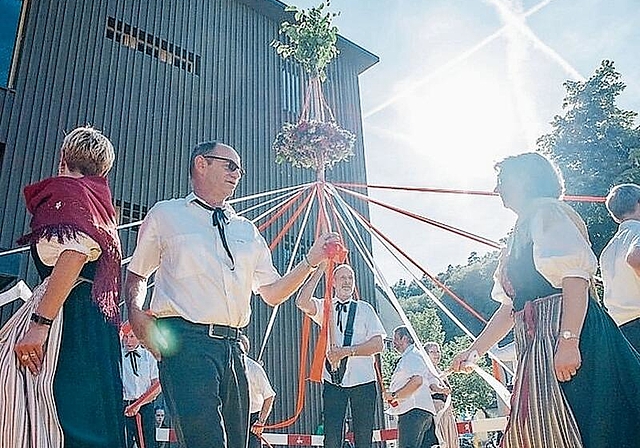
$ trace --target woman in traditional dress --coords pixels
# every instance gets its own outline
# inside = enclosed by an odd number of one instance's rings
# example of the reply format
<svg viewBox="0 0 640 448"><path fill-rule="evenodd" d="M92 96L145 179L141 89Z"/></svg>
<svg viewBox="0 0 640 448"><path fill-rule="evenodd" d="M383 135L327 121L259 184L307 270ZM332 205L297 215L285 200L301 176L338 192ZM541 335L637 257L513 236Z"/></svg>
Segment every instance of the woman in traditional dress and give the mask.
<svg viewBox="0 0 640 448"><path fill-rule="evenodd" d="M432 397L436 412L434 423L435 434L438 440L440 448L459 448L459 442L456 422L451 401L451 389L450 385L446 379L442 378L440 384L431 384ZM439 365L441 358L441 349L439 344L435 342L428 342L424 344L424 349L431 360L438 373L442 375Z"/></svg>
<svg viewBox="0 0 640 448"><path fill-rule="evenodd" d="M469 349L455 356L452 367L457 371L466 370L467 364L503 338L514 325L518 356L518 365L511 406L511 413L503 441L503 447L543 447L628 448L640 446L636 426L640 418L640 356L634 351L596 299L590 293L590 281L596 270L596 258L591 249L585 224L573 209L558 199L563 192L563 181L558 171L550 161L538 153L527 153L507 158L495 166L498 172L496 191L501 196L504 206L514 211L518 217L507 247L501 257L496 274L492 297L502 303L479 337Z"/></svg>
<svg viewBox="0 0 640 448"><path fill-rule="evenodd" d="M13 437L9 443L5 438L2 445L15 447L116 448L124 446L123 428L122 387L119 370L120 354L118 331L119 314L118 299L121 253L116 227L116 215L106 177L115 159L112 143L97 130L90 127L79 127L65 137L61 150L59 175L26 187L24 191L28 210L32 215L31 232L20 239L19 243L31 243L34 263L44 282L37 289L32 300L23 306L2 330L2 336L14 340L15 381L10 385L16 405L14 422L24 420L23 429L3 433L0 437Z"/></svg>

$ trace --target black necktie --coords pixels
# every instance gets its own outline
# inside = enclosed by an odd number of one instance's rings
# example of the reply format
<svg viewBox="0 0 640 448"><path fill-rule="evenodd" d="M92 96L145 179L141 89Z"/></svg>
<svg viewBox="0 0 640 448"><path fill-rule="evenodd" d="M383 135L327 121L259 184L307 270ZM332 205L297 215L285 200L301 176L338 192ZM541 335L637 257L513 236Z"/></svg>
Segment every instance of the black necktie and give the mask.
<svg viewBox="0 0 640 448"><path fill-rule="evenodd" d="M194 202L203 208L207 210L212 212L212 220L213 226L217 228L221 239L222 244L227 254L231 261L232 265L231 269L233 270L235 266L235 262L227 242L225 231L225 225L229 223L229 221L224 212L223 208L216 207L212 207L204 202L196 198Z"/></svg>
<svg viewBox="0 0 640 448"><path fill-rule="evenodd" d="M335 311L337 315L337 324L339 329L341 333L344 333L344 325L342 317L343 313L347 313L350 301L345 302L343 303L338 301L335 306Z"/></svg>
<svg viewBox="0 0 640 448"><path fill-rule="evenodd" d="M141 356L135 349L131 351L130 351L125 354L125 357L128 357L133 371L134 376L139 376L138 369L138 365L137 358L140 358Z"/></svg>

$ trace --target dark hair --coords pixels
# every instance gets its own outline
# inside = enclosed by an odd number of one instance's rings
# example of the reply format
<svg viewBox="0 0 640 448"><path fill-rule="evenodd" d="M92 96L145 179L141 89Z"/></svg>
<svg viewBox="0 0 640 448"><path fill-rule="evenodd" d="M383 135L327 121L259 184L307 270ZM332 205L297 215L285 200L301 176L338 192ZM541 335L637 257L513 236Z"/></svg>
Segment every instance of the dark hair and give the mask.
<svg viewBox="0 0 640 448"><path fill-rule="evenodd" d="M499 179L503 176L514 177L521 180L526 186L524 192L528 199L545 198L558 198L564 193L564 181L560 172L554 163L542 154L530 152L508 157L498 163L493 167L498 171L497 175Z"/></svg>
<svg viewBox="0 0 640 448"><path fill-rule="evenodd" d="M627 183L615 186L611 189L606 199L606 207L613 218L618 222L622 222L626 216L634 212L638 203L640 202L640 186L636 184Z"/></svg>
<svg viewBox="0 0 640 448"><path fill-rule="evenodd" d="M208 141L199 143L194 147L191 153L190 158L190 165L189 163L190 170L190 174L192 175L195 163L195 158L200 155L204 155L209 153L213 151L220 142L216 140Z"/></svg>
<svg viewBox="0 0 640 448"><path fill-rule="evenodd" d="M406 337L409 341L410 343L414 343L413 337L411 335L407 327L405 326L399 326L394 329L394 334L398 334L401 337Z"/></svg>

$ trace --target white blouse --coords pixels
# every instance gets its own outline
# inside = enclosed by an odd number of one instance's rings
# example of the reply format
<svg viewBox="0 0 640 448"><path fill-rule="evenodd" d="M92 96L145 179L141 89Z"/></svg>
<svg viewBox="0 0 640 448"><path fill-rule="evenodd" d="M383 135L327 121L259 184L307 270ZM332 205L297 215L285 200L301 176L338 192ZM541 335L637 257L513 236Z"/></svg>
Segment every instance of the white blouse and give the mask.
<svg viewBox="0 0 640 448"><path fill-rule="evenodd" d="M536 270L555 288L561 288L563 279L567 277L576 277L588 280L595 274L597 267L597 259L588 240L582 233L561 203L557 201L545 201L543 205L537 208L530 220L529 230L533 244L533 257ZM494 278L494 284L491 295L493 299L502 303L512 303L510 299L502 287L500 280L501 266L504 261L505 252L503 251Z"/></svg>
<svg viewBox="0 0 640 448"><path fill-rule="evenodd" d="M36 243L36 248L41 261L47 266L54 266L62 252L66 250L70 250L84 254L88 257L87 262L92 262L98 259L102 252L98 243L86 234L82 232L77 232L75 238L67 239L60 244L55 236L49 240L41 239Z"/></svg>

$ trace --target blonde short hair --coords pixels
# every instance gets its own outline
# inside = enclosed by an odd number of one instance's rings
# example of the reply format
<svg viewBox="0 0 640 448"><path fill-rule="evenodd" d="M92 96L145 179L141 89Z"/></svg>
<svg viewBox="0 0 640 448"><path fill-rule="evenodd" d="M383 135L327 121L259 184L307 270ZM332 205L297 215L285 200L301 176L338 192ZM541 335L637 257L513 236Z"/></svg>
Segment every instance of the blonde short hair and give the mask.
<svg viewBox="0 0 640 448"><path fill-rule="evenodd" d="M79 172L84 175L93 176L105 176L111 168L115 159L115 152L112 144L109 139L98 130L90 126L83 126L75 129L65 136L61 150L61 158L66 164L69 170Z"/></svg>

